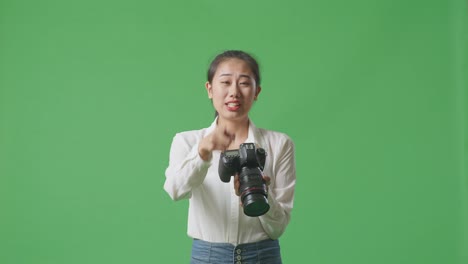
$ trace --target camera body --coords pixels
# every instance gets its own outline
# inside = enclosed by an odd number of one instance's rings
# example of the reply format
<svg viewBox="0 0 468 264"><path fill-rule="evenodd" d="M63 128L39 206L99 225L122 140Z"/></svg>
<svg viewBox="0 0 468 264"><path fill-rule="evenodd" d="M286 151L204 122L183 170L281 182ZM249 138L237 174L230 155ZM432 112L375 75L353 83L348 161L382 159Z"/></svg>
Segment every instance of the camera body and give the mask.
<svg viewBox="0 0 468 264"><path fill-rule="evenodd" d="M221 181L228 183L232 177L238 172L239 176L240 186L239 190L244 212L247 216L251 216L253 217L265 214L270 208L267 198L267 189L264 181L262 172L264 168L267 154L263 148L256 148L255 143L244 143L240 145L239 149L233 150L227 150L221 153L218 170Z"/></svg>

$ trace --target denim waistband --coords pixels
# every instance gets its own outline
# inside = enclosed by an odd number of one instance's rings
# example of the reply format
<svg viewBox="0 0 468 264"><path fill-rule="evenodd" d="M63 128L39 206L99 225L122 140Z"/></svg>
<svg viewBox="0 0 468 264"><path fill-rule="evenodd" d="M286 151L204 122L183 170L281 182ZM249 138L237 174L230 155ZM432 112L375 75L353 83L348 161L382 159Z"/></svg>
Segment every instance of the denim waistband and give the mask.
<svg viewBox="0 0 468 264"><path fill-rule="evenodd" d="M236 264L253 263L260 263L277 264L281 263L281 258L279 241L270 239L264 240L257 242L234 245L227 243L214 243L196 239L194 239L192 249L192 256L191 263L195 264L214 263L220 264L221 263L232 263Z"/></svg>
<svg viewBox="0 0 468 264"><path fill-rule="evenodd" d="M242 248L246 248L259 247L273 245L279 245L279 244L278 240L269 239L263 240L257 242L238 244L239 245L234 245L230 243L209 242L199 239L194 238L194 243L199 243L200 245L204 245L214 247L225 247Z"/></svg>

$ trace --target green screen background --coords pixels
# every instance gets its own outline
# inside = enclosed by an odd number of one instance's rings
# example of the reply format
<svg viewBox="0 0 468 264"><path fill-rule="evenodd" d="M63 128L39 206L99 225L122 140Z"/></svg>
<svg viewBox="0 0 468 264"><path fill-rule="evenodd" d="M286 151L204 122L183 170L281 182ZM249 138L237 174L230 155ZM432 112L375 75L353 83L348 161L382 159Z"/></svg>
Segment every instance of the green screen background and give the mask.
<svg viewBox="0 0 468 264"><path fill-rule="evenodd" d="M297 189L291 222L281 240L284 263L429 264L468 264L468 198L466 125L467 73L467 3L461 0L253 1L144 1L26 1L0 0L0 264L188 263L191 243L186 234L188 201L173 202L163 190L170 143L176 132L206 127L212 122L213 110L204 89L208 64L217 53L227 49L243 49L255 55L262 66L263 90L250 115L257 126L284 132L292 137L296 145L297 167Z"/></svg>

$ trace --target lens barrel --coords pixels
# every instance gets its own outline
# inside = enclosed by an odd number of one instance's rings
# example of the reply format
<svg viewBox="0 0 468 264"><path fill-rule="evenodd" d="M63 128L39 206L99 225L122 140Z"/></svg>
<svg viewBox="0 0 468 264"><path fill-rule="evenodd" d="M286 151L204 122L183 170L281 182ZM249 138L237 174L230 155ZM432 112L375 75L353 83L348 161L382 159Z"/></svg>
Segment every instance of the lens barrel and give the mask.
<svg viewBox="0 0 468 264"><path fill-rule="evenodd" d="M243 206L244 214L254 217L259 216L264 214L268 211L270 207L268 203L266 186L263 180L262 174L259 168L253 168L243 167L239 176L240 185L241 199Z"/></svg>

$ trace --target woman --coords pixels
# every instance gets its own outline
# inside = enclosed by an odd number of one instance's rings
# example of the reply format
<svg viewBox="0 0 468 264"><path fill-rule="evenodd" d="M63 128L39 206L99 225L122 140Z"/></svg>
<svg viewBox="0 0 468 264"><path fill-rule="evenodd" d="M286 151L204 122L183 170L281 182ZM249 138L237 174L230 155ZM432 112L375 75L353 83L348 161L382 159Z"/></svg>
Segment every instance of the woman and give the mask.
<svg viewBox="0 0 468 264"><path fill-rule="evenodd" d="M249 111L261 92L259 65L253 57L242 51L231 50L219 54L212 62L208 71L208 80L205 85L208 96L211 100L216 111L216 117L210 127L199 130L188 131L176 134L171 145L169 165L166 171L166 179L164 187L173 200L189 199L188 234L193 240L191 263L282 263L278 238L282 235L290 219L290 213L293 206L295 179L294 145L291 139L283 133L257 128L249 118ZM267 201L270 209L260 216L252 217L244 214L239 196L239 174L228 183L221 181L218 172L218 167L221 151L238 149L241 143L253 143L267 152L263 175L263 179L267 186Z"/></svg>

